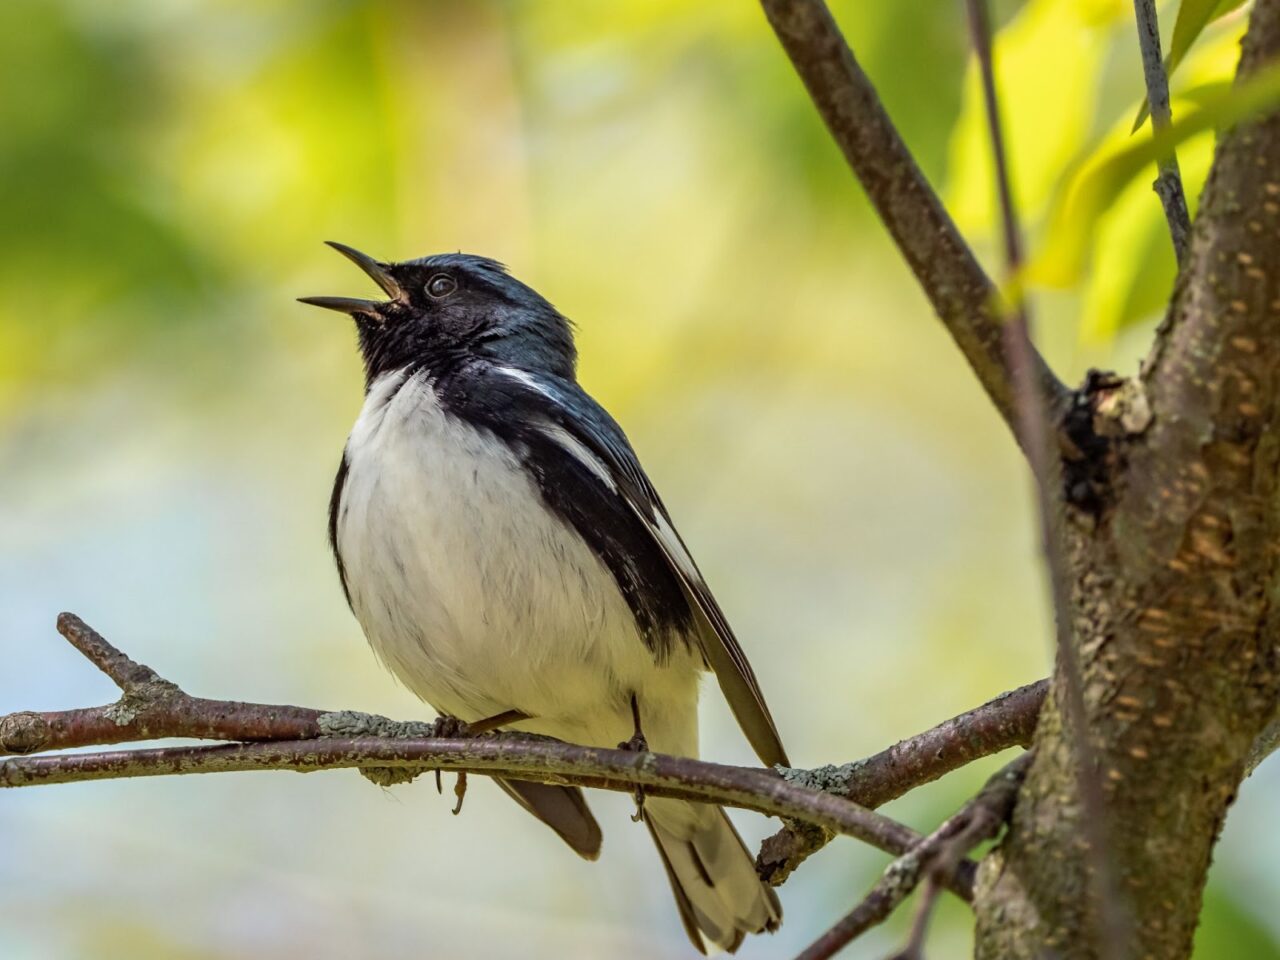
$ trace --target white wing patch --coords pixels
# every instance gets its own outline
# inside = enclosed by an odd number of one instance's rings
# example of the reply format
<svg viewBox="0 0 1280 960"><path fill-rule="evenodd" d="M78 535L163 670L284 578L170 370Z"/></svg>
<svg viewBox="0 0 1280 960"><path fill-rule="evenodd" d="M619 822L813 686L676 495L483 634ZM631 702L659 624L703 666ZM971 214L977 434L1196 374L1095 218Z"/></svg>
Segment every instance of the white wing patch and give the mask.
<svg viewBox="0 0 1280 960"><path fill-rule="evenodd" d="M530 373L513 367L498 365L493 368L494 371L526 386L556 404L557 398L552 394Z"/></svg>
<svg viewBox="0 0 1280 960"><path fill-rule="evenodd" d="M660 507L655 503L638 504L630 496L623 496L637 516L650 529L670 561L675 564L681 574L692 583L701 584L702 579L691 557ZM557 424L547 421L539 425L539 430L581 463L613 493L618 493L617 483L606 464L568 431ZM531 373L508 366L496 366L497 372L530 388L558 405L558 400ZM645 506L652 515L647 515Z"/></svg>
<svg viewBox="0 0 1280 960"><path fill-rule="evenodd" d="M538 425L538 429L546 436L560 446L583 465L613 493L617 493L616 483L603 462L570 433L557 424L546 421Z"/></svg>
<svg viewBox="0 0 1280 960"><path fill-rule="evenodd" d="M677 566L682 574L692 583L701 583L702 578L693 561L662 509L653 505L654 521L649 523L664 551Z"/></svg>

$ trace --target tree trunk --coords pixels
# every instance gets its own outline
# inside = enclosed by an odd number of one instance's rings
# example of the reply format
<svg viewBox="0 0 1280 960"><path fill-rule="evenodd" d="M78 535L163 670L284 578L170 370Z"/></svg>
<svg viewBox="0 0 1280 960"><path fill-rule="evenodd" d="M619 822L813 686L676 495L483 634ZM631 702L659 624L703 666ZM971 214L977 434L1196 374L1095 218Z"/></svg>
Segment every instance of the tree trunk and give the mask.
<svg viewBox="0 0 1280 960"><path fill-rule="evenodd" d="M1095 957L1185 958L1189 955L1212 849L1244 772L1250 745L1275 715L1280 696L1280 631L1272 599L1279 587L1280 497L1280 113L1274 112L1223 135L1169 312L1137 380L1094 377L1082 388L1066 428L1079 450L1063 461L1072 495L1067 520L1073 587L1074 640L1080 661L1090 757L1101 787L1109 878L1099 877L1086 848L1085 798L1077 774L1071 727L1063 717L1069 688L1060 665L1036 735L1036 756L1003 845L984 863L979 877L977 954L980 958ZM1251 76L1280 55L1280 0L1257 0L1245 44L1238 77Z"/></svg>

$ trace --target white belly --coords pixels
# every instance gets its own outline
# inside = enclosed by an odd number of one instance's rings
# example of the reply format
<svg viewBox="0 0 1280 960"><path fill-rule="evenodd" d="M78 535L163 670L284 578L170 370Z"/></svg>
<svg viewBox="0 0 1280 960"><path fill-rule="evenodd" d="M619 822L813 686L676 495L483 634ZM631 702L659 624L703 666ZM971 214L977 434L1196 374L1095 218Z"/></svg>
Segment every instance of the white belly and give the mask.
<svg viewBox="0 0 1280 960"><path fill-rule="evenodd" d="M630 696L636 692L652 748L696 756L697 662L682 652L661 668L656 665L610 572L576 532L547 511L535 486L500 440L444 413L422 374L405 383L395 374L374 383L347 445L348 471L338 516L337 539L354 611L377 655L411 690L442 712L472 721L515 708L535 718L521 727L576 742L612 746L631 735Z"/></svg>

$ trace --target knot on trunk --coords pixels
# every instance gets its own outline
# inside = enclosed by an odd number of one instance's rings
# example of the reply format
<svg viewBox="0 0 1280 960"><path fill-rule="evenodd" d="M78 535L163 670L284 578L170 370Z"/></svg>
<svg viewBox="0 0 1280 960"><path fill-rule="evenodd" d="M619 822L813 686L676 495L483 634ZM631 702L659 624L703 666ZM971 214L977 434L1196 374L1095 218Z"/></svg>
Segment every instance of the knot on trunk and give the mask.
<svg viewBox="0 0 1280 960"><path fill-rule="evenodd" d="M1090 370L1081 386L1074 391L1062 417L1059 432L1065 502L1096 524L1106 516L1115 500L1114 479L1122 473L1128 443L1145 432L1152 422L1153 416L1142 382L1106 371Z"/></svg>

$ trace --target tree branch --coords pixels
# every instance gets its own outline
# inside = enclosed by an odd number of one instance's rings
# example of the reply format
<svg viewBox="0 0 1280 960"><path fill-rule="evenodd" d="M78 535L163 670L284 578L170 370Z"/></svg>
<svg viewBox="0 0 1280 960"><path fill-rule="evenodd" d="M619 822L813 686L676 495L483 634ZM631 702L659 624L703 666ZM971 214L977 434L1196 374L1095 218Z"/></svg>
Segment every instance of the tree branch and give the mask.
<svg viewBox="0 0 1280 960"><path fill-rule="evenodd" d="M62 614L57 629L81 653L122 688L122 699L107 706L52 712L19 711L0 718L0 750L20 754L137 740L177 737L242 741L215 746L184 746L26 757L0 761L0 786L13 787L127 777L275 769L306 771L351 767L401 770L406 778L427 770L465 771L624 791L643 786L650 794L726 804L814 825L814 829L858 837L894 854L904 853L920 839L914 831L868 810L837 792L824 792L812 783L813 772L751 769L646 753L589 748L517 734L443 737L437 723L397 723L374 715L196 698L131 659L73 614ZM1009 729L1022 730L1037 701L1034 691L1021 690L1004 698L1016 718L994 718L989 708L974 711L971 732L958 719L860 764L831 769L844 771L843 792L900 793L943 772L937 763L956 765L988 743L996 750ZM950 887L965 898L972 892L973 864L964 864Z"/></svg>
<svg viewBox="0 0 1280 960"><path fill-rule="evenodd" d="M1015 746L1029 746L1034 735L1037 718L1048 689L1047 679L1004 693L982 705L890 747L870 757L844 765L823 767L804 772L823 789L846 797L868 808L878 807L975 760ZM823 847L832 837L806 824L790 824L763 842L756 866L762 877L775 886L781 885L812 854Z"/></svg>
<svg viewBox="0 0 1280 960"><path fill-rule="evenodd" d="M1189 957L1214 843L1241 781L1250 750L1274 719L1280 688L1276 657L1280 610L1273 601L1280 582L1280 482L1280 389L1275 350L1280 323L1280 112L1273 109L1222 132L1168 314L1140 376L1125 391L1148 411L1140 424L1107 437L1107 452L1099 458L1102 491L1097 512L1072 524L1074 625L1083 673L1088 729L1111 820L1108 853L1131 923L1116 950L1124 956ZM1055 951L1065 958L1095 957L1098 918L1085 897L1091 866L1080 845L1091 815L1079 794L1060 671L1037 728L1035 762L1020 795L1011 830L979 871L977 957L1025 960ZM1256 0L1242 49L1238 83L1280 59L1280 0Z"/></svg>
<svg viewBox="0 0 1280 960"><path fill-rule="evenodd" d="M758 863L764 878L780 884L808 855L836 834L853 836L894 854L905 854L921 841L916 832L865 808L886 802L974 760L1031 740L1049 681L1024 686L865 759L811 770L742 768L668 756L583 747L521 734L442 735L450 724L394 721L371 714L195 698L125 655L77 617L63 613L57 624L62 635L126 692L117 703L99 707L50 712L21 711L0 717L0 750L16 754L174 737L240 741L213 746L171 747L67 754L0 760L0 788L132 777L259 770L309 771L348 768L394 772L394 782L405 782L428 770L470 772L629 792L642 785L649 795L725 804L788 820L791 826L764 843ZM947 887L966 899L971 895L975 865L965 860L950 879ZM810 849L799 850L807 832L821 837Z"/></svg>
<svg viewBox="0 0 1280 960"><path fill-rule="evenodd" d="M137 664L72 613L60 614L56 627L63 637L122 689L123 697L115 703L96 707L46 712L23 711L0 717L0 754L17 754L165 738L255 741L310 738L322 735L318 721L325 711L298 707L212 700L192 697L145 665Z"/></svg>
<svg viewBox="0 0 1280 960"><path fill-rule="evenodd" d="M935 310L965 356L998 411L1023 444L1017 423L1014 378L1003 347L996 289L955 226L901 138L822 0L762 0L766 15L829 130ZM1065 407L1068 391L1034 350L1032 375L1055 412Z"/></svg>
<svg viewBox="0 0 1280 960"><path fill-rule="evenodd" d="M994 837L1008 820L1021 785L1031 762L1032 754L1028 752L1021 755L990 778L979 793L933 832L888 866L873 888L854 909L801 953L796 960L827 960L858 936L882 922L912 893L923 878L929 881L913 941L923 937L924 923L936 894L936 885L943 883L969 851L983 841Z"/></svg>
<svg viewBox="0 0 1280 960"><path fill-rule="evenodd" d="M973 43L979 64L1004 238L1005 266L1013 297L1004 329L1005 348L1013 373L1019 421L1035 485L1038 526L1054 616L1056 648L1062 682L1061 694L1074 758L1077 787L1086 815L1083 827L1089 864L1087 891L1101 927L1094 942L1102 958L1114 958L1127 936L1127 917L1108 857L1110 830L1106 802L1089 737L1080 657L1076 644L1070 566L1068 559L1062 461L1050 439L1051 425L1049 406L1034 375L1029 308L1017 281L1023 266L1021 226L1011 185L996 87L992 40L986 0L966 0Z"/></svg>
<svg viewBox="0 0 1280 960"><path fill-rule="evenodd" d="M908 848L918 839L913 832L846 799L792 783L767 770L729 766L658 754L585 747L513 733L472 738L416 736L406 737L324 736L306 740L137 749L15 758L0 761L0 787L16 787L148 776L265 770L314 771L369 766L471 772L626 791L642 786L654 795L667 795L732 805L771 815L800 817L895 853ZM339 713L326 716L338 723L352 715Z"/></svg>
<svg viewBox="0 0 1280 960"><path fill-rule="evenodd" d="M1171 111L1167 76L1162 56L1155 0L1134 0L1136 18L1153 132L1168 128L1171 122ZM1153 186L1162 204L1168 224L1176 258L1180 266L1184 261L1190 240L1191 226L1189 212L1175 152L1171 151L1159 161L1159 174Z"/></svg>

